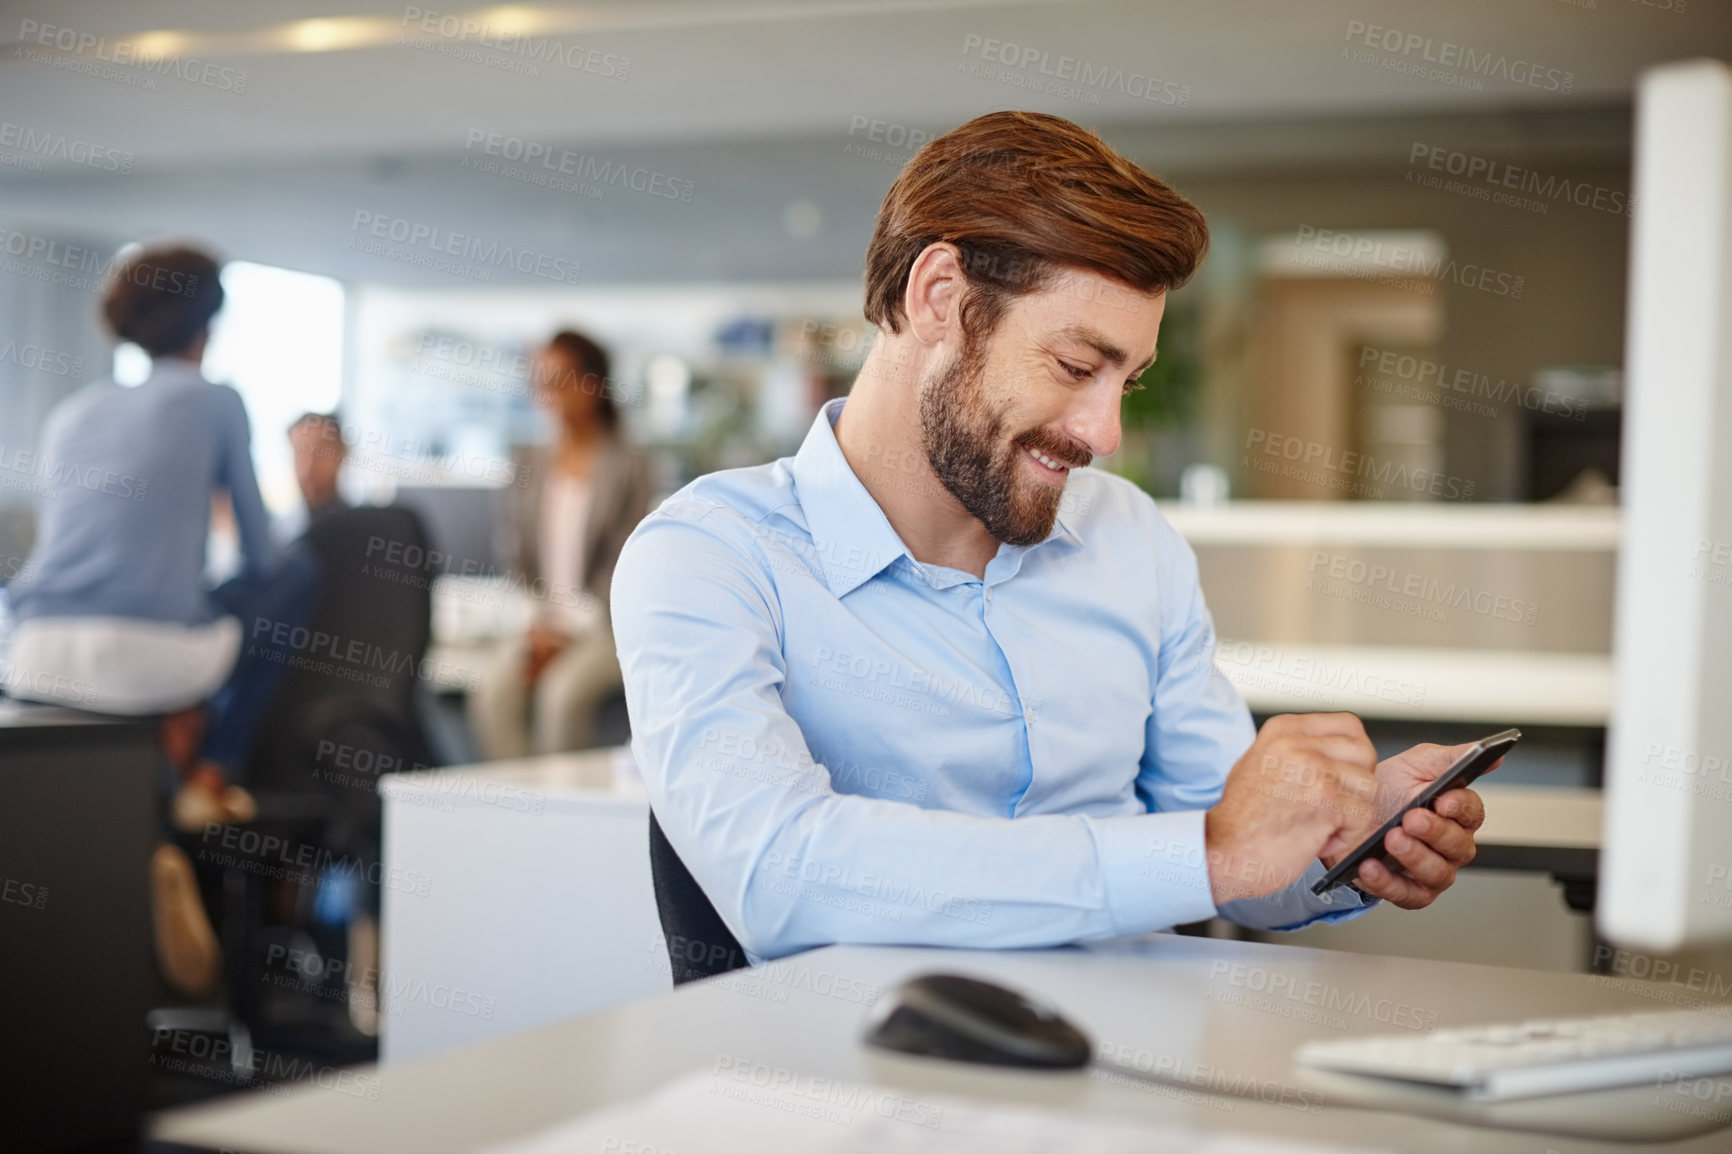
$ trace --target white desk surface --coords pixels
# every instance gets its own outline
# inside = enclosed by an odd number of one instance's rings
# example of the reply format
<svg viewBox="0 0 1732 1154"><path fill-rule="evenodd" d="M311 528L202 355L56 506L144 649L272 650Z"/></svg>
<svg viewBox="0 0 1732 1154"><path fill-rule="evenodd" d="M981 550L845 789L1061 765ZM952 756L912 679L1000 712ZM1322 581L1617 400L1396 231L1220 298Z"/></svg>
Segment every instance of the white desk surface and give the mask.
<svg viewBox="0 0 1732 1154"><path fill-rule="evenodd" d="M497 787L507 787L545 796L550 803L623 801L648 804L628 746L616 746L566 753L480 763L383 776L379 784L382 795L414 801L410 795L426 793L463 797L465 781Z"/></svg>
<svg viewBox="0 0 1732 1154"><path fill-rule="evenodd" d="M280 1093L253 1093L157 1115L150 1130L154 1139L261 1154L437 1154L478 1149L650 1091L683 1074L739 1062L879 1086L917 1099L937 1094L1147 1118L1197 1127L1420 1152L1496 1151L1500 1154L1582 1154L1607 1151L1633 1116L1692 1121L1656 1105L1665 1095L1654 1086L1544 1100L1548 1119L1564 1118L1602 1141L1471 1126L1424 1117L1350 1108L1327 1092L1317 1112L1069 1072L1012 1072L886 1055L858 1042L873 1000L911 974L939 969L983 975L1044 997L1101 1042L1175 1061L1188 1072L1201 1062L1220 1079L1255 1078L1290 1087L1308 1084L1289 1057L1302 1040L1391 1031L1421 1020L1445 1027L1483 1021L1666 1006L1580 976L1156 934L1147 938L1086 950L978 952L896 948L834 947L415 1063L380 1070L374 1099L314 1085ZM1667 1154L1726 1151L1732 1138L1723 1130L1664 1147ZM1287 989L1321 990L1322 1007L1276 994L1265 1009L1255 993L1279 979Z"/></svg>

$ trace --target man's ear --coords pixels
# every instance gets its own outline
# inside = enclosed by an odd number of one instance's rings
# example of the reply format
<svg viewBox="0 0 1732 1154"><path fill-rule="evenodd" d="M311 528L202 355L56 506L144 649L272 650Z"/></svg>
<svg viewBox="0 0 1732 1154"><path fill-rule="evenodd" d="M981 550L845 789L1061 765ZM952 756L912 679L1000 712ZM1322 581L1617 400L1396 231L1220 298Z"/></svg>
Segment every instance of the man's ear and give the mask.
<svg viewBox="0 0 1732 1154"><path fill-rule="evenodd" d="M953 243L940 241L927 246L911 265L903 302L910 333L924 345L939 345L960 328L960 307L968 286L961 264L959 250Z"/></svg>

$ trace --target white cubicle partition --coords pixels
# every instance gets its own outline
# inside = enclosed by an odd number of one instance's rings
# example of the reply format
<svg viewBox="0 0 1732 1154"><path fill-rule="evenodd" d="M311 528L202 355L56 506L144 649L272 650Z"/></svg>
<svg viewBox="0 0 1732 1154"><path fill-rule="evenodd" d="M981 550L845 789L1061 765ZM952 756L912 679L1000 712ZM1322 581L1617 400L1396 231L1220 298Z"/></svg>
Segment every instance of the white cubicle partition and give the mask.
<svg viewBox="0 0 1732 1154"><path fill-rule="evenodd" d="M671 987L649 875L646 801L623 749L389 776L383 780L384 824L380 1053L383 1064L395 1064L661 992Z"/></svg>

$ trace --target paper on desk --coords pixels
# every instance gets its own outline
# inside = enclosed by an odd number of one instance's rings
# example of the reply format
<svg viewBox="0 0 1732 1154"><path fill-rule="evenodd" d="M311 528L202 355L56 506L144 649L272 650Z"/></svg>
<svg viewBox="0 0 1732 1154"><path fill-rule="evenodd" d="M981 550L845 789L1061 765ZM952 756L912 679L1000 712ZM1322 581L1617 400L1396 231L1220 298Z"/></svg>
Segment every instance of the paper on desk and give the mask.
<svg viewBox="0 0 1732 1154"><path fill-rule="evenodd" d="M489 1147L484 1154L1048 1154L1058 1150L1086 1154L1341 1154L1346 1148L1219 1133L1066 1112L935 1097L911 1097L896 1089L847 1083L758 1066L717 1073L699 1071L680 1078L648 1096L599 1111L511 1143Z"/></svg>

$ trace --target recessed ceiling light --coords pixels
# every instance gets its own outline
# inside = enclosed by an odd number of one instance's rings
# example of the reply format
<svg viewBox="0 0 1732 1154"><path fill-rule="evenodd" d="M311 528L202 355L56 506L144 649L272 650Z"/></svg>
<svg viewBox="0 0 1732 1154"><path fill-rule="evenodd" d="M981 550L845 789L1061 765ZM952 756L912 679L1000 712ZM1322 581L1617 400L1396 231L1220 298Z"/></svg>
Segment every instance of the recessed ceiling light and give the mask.
<svg viewBox="0 0 1732 1154"><path fill-rule="evenodd" d="M145 32L133 38L129 42L135 57L140 60L153 60L165 58L187 50L190 38L185 33L163 30Z"/></svg>
<svg viewBox="0 0 1732 1154"><path fill-rule="evenodd" d="M379 31L375 21L362 18L313 18L286 25L281 30L284 41L292 50L303 52L327 52L361 47L377 41Z"/></svg>
<svg viewBox="0 0 1732 1154"><path fill-rule="evenodd" d="M522 5L503 5L481 10L471 14L475 20L485 26L490 35L508 37L526 36L538 32L545 32L556 23L551 14L545 10Z"/></svg>

